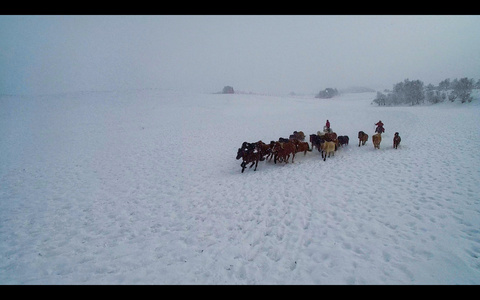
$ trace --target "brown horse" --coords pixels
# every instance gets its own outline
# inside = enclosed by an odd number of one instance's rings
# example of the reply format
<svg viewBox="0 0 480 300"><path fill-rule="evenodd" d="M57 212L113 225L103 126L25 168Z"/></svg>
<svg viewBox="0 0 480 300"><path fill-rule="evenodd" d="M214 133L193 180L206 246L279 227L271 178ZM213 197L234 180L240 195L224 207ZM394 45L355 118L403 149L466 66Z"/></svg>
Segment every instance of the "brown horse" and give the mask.
<svg viewBox="0 0 480 300"><path fill-rule="evenodd" d="M374 148L379 149L380 149L380 144L382 139L381 134L382 133L378 133L372 136L372 140L374 145Z"/></svg>
<svg viewBox="0 0 480 300"><path fill-rule="evenodd" d="M274 154L274 162L276 165L277 158L281 161L288 163L288 158L289 160L290 155L292 155L292 163L294 163L294 159L296 151L296 147L294 143L292 142L281 143L277 141L274 145L272 150Z"/></svg>
<svg viewBox="0 0 480 300"><path fill-rule="evenodd" d="M296 139L302 141L304 141L305 138L305 134L301 131L294 131L292 135L289 136L289 139Z"/></svg>
<svg viewBox="0 0 480 300"><path fill-rule="evenodd" d="M329 141L336 142L337 138L337 134L334 132L328 132L323 135L325 140L325 141Z"/></svg>
<svg viewBox="0 0 480 300"><path fill-rule="evenodd" d="M395 134L393 140L393 148L397 149L401 141L401 139L398 132L395 132Z"/></svg>
<svg viewBox="0 0 480 300"><path fill-rule="evenodd" d="M262 161L266 159L268 159L268 157L272 155L272 148L273 144L266 144L262 141L261 140L255 143L257 148L260 152L261 156L260 161Z"/></svg>
<svg viewBox="0 0 480 300"><path fill-rule="evenodd" d="M304 152L304 155L306 155L306 152L309 151L311 152L312 150L310 148L308 143L306 142L302 142L296 139L295 139L291 141L295 144L296 148L296 153L300 152Z"/></svg>
<svg viewBox="0 0 480 300"><path fill-rule="evenodd" d="M359 148L362 143L362 146L363 144L364 146L368 139L368 134L364 133L366 132L360 131L358 132L359 144Z"/></svg>

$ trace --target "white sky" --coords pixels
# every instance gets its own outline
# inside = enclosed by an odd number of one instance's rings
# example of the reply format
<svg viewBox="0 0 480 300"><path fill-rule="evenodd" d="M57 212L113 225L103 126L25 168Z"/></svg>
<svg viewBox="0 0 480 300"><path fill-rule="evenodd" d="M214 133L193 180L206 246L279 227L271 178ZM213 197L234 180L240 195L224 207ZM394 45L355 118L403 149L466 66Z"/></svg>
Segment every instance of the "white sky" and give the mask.
<svg viewBox="0 0 480 300"><path fill-rule="evenodd" d="M24 16L2 15L0 19L0 94L45 94L89 90L111 90L145 88L153 88L209 92L219 92L228 84L236 90L275 94L298 93L315 93L327 87L340 88L354 86L365 86L375 88L389 88L406 78L436 84L447 78L467 78L480 79L480 16L449 16L355 15L351 16L317 15L265 15L195 15L85 16L81 15L59 16L38 15Z"/></svg>

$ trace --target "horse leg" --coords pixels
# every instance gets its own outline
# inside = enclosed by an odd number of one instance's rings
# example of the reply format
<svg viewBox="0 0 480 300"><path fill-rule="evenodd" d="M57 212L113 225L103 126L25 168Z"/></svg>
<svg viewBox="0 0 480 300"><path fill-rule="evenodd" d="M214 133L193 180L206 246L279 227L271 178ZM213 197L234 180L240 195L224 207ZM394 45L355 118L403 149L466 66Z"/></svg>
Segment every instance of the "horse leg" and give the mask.
<svg viewBox="0 0 480 300"><path fill-rule="evenodd" d="M245 162L243 162L241 163L242 171L241 172L243 173L245 169Z"/></svg>
<svg viewBox="0 0 480 300"><path fill-rule="evenodd" d="M255 166L254 171L256 171L258 164L258 160L259 162L258 158L255 163Z"/></svg>

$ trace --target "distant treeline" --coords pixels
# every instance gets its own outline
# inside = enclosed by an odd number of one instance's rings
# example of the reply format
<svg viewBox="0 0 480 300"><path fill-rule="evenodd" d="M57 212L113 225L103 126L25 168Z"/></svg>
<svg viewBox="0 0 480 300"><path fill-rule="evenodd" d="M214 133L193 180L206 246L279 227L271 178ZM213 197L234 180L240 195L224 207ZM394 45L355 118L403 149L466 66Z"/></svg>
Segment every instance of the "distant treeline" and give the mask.
<svg viewBox="0 0 480 300"><path fill-rule="evenodd" d="M391 106L400 105L417 105L424 104L426 101L433 104L443 102L447 100L453 102L457 100L462 103L469 102L473 100L471 93L473 89L480 89L480 78L476 83L474 79L464 78L459 79L454 79L452 82L449 78L442 81L436 86L429 84L425 87L423 82L419 80L412 80L407 79L394 85L392 91L385 90L385 94L378 91L376 97L373 101L374 104Z"/></svg>

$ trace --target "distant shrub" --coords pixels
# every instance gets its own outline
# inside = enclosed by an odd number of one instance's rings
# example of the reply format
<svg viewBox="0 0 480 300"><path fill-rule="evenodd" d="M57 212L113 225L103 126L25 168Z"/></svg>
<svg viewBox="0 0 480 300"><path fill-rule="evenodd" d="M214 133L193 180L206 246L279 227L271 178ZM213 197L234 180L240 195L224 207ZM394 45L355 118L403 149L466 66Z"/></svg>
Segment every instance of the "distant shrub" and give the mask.
<svg viewBox="0 0 480 300"><path fill-rule="evenodd" d="M229 86L225 86L222 91L223 94L234 94L234 91L233 87Z"/></svg>

